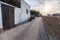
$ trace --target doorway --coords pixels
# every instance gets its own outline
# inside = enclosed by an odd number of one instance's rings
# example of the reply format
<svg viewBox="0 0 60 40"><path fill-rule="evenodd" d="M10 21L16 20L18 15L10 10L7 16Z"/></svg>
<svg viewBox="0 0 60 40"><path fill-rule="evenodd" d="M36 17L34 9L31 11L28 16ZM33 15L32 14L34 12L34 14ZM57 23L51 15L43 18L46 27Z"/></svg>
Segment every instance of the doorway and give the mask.
<svg viewBox="0 0 60 40"><path fill-rule="evenodd" d="M2 10L2 15L3 27L4 30L12 28L14 24L14 8L7 5L1 4Z"/></svg>

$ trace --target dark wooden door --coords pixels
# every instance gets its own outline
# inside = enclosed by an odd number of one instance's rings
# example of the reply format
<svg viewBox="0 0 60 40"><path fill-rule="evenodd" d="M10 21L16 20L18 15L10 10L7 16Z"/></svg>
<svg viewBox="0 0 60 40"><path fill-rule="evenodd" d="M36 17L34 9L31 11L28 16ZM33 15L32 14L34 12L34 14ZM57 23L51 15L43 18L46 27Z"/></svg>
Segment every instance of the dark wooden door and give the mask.
<svg viewBox="0 0 60 40"><path fill-rule="evenodd" d="M9 7L9 23L10 27L13 27L14 23L14 8L13 7Z"/></svg>
<svg viewBox="0 0 60 40"><path fill-rule="evenodd" d="M2 4L2 16L3 24L3 28L4 30L12 28L14 24L14 8L6 5Z"/></svg>

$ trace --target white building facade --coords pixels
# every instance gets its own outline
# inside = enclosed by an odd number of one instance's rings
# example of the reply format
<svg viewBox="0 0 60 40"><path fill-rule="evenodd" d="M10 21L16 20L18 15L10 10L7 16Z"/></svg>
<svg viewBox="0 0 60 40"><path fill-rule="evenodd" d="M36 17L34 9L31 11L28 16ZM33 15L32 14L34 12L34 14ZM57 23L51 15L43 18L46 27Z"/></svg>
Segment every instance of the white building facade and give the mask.
<svg viewBox="0 0 60 40"><path fill-rule="evenodd" d="M30 5L29 5L23 0L21 0L21 8L17 8L16 6L15 11L15 24L17 24L27 21L30 17Z"/></svg>
<svg viewBox="0 0 60 40"><path fill-rule="evenodd" d="M11 25L16 25L18 24L26 21L29 20L30 17L30 5L28 5L24 0L20 0L21 3L20 3L21 7L19 8L19 7L17 7L10 4L0 1L0 28L4 29L5 28L5 29L9 29L11 27ZM7 8L4 9L4 7L2 7L2 4L4 4L3 6L6 5L5 7L7 7ZM7 18L5 18L6 16L5 13L9 15L7 16ZM9 8L9 11L6 10ZM3 13L4 12L4 10L7 12ZM10 9L12 9L12 11ZM5 20L7 20L6 22ZM2 9L3 9L3 12ZM3 17L3 16L5 16ZM13 22L13 21L15 21ZM8 6L8 7L7 6ZM10 7L10 8L9 7ZM9 13L9 14L8 14ZM5 18L5 19L4 18ZM9 26L10 26L10 27ZM7 28L6 28L7 27Z"/></svg>

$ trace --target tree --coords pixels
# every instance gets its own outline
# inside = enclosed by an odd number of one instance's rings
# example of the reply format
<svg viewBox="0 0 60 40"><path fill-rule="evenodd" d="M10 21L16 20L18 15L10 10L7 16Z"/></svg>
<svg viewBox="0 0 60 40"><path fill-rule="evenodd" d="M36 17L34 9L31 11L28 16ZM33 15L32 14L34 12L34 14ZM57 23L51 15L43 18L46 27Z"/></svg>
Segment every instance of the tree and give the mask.
<svg viewBox="0 0 60 40"><path fill-rule="evenodd" d="M37 17L42 16L39 12L40 11L31 10L30 13L31 11L31 16Z"/></svg>

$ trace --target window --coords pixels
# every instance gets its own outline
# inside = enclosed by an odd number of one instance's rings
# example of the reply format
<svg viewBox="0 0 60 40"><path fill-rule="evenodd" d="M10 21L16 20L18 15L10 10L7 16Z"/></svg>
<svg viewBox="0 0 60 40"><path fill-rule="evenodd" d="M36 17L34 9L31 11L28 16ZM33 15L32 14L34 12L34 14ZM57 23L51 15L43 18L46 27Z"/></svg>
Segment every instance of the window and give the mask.
<svg viewBox="0 0 60 40"><path fill-rule="evenodd" d="M21 6L21 2L17 0L0 0L1 1L12 5L20 8Z"/></svg>
<svg viewBox="0 0 60 40"><path fill-rule="evenodd" d="M28 9L26 9L26 13L28 14Z"/></svg>

